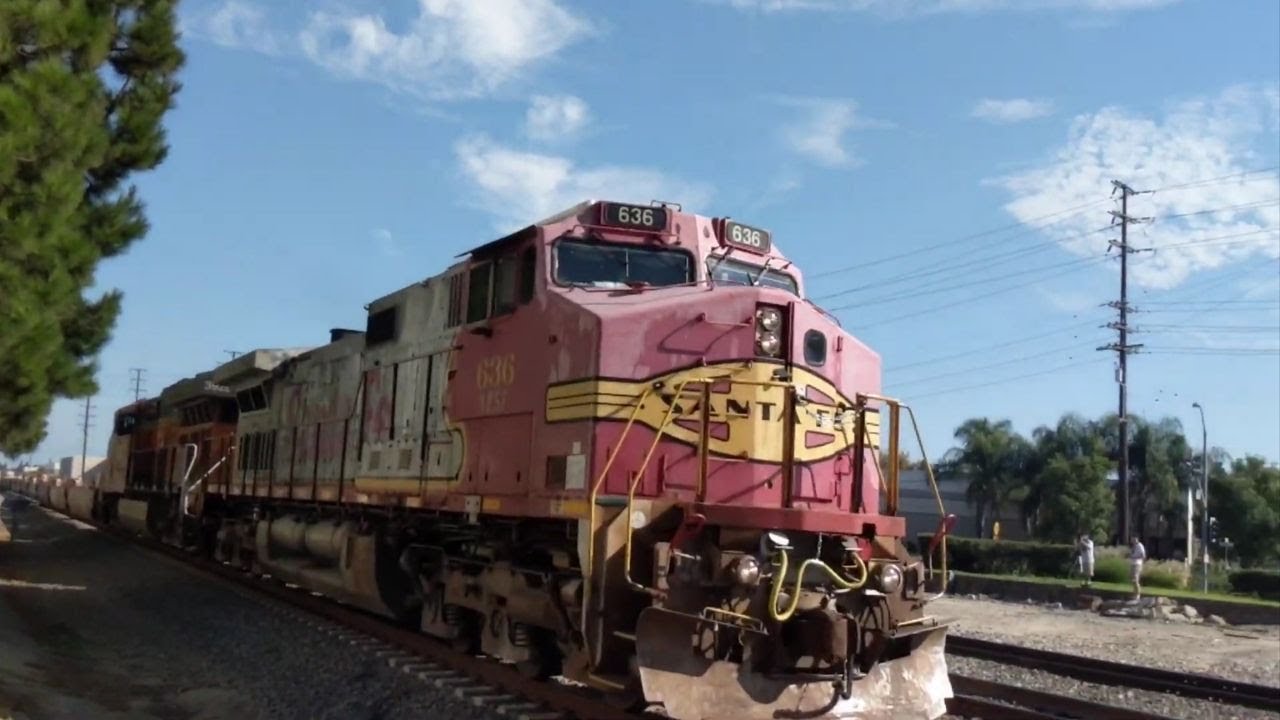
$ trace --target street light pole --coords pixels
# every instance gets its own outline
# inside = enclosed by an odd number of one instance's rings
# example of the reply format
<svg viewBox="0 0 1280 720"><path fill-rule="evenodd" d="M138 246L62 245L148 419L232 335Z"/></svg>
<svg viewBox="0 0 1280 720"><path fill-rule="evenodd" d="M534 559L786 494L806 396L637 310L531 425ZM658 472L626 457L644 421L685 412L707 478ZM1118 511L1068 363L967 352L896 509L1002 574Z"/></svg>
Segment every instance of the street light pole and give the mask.
<svg viewBox="0 0 1280 720"><path fill-rule="evenodd" d="M1199 410L1202 428L1202 473L1201 482L1202 504L1202 590L1207 593L1209 582L1209 564L1210 560L1209 547L1208 473L1207 456L1207 430L1205 422L1203 407L1196 401L1192 406Z"/></svg>

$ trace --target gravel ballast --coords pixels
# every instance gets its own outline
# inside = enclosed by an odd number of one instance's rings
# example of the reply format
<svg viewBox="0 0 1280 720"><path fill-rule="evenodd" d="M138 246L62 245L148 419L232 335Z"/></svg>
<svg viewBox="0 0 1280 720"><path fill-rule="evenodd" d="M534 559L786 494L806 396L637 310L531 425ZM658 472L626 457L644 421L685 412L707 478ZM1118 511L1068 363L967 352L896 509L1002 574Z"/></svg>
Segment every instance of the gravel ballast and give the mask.
<svg viewBox="0 0 1280 720"><path fill-rule="evenodd" d="M949 597L933 602L928 610L934 615L953 620L949 633L964 636L1174 671L1200 673L1241 681L1280 687L1280 626L1219 627L1143 619L1104 616L1085 610L1064 609L1019 603Z"/></svg>
<svg viewBox="0 0 1280 720"><path fill-rule="evenodd" d="M259 718L302 718L392 720L427 717L439 720L501 717L390 666L375 646L354 646L316 628L316 622L269 604L77 522L33 506L7 517L14 540L0 547L0 716L19 720L95 717L107 720L211 720Z"/></svg>
<svg viewBox="0 0 1280 720"><path fill-rule="evenodd" d="M949 670L954 674L1023 687L1084 700L1140 710L1182 720L1280 720L1280 714L1253 709L1225 705L1203 700L1184 698L1170 694L1087 683L1037 670L1029 670L996 662L951 656L948 660Z"/></svg>

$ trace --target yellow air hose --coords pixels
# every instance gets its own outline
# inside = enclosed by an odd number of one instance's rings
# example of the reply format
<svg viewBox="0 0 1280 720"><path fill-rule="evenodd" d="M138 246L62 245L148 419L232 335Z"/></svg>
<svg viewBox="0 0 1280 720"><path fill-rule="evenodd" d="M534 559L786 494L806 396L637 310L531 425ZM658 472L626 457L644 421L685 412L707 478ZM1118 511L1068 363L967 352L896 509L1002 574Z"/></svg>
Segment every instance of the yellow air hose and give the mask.
<svg viewBox="0 0 1280 720"><path fill-rule="evenodd" d="M862 587L868 579L868 570L865 563L858 554L852 554L860 574L859 580L851 581L846 579L820 559L812 558L805 560L800 566L793 591L786 610L778 612L778 598L783 588L788 567L788 555L785 549L779 549L781 557L778 570L773 579L769 602L770 617L777 622L785 622L793 615L798 606L805 574L811 565L820 567L831 579L836 586L843 590L854 590Z"/></svg>

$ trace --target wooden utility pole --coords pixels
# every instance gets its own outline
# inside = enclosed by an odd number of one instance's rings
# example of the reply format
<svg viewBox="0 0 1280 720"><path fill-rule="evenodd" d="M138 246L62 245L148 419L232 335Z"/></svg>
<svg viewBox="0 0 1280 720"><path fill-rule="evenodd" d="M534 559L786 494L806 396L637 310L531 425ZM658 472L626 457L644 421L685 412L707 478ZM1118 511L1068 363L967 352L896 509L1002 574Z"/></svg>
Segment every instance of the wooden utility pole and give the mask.
<svg viewBox="0 0 1280 720"><path fill-rule="evenodd" d="M135 397L135 402L139 401L142 393L142 376L145 372L145 369L141 368L131 368L130 371L133 375L132 383Z"/></svg>
<svg viewBox="0 0 1280 720"><path fill-rule="evenodd" d="M85 406L82 421L82 450L80 471L79 475L82 481L86 470L88 437L92 419L92 397L86 397Z"/></svg>

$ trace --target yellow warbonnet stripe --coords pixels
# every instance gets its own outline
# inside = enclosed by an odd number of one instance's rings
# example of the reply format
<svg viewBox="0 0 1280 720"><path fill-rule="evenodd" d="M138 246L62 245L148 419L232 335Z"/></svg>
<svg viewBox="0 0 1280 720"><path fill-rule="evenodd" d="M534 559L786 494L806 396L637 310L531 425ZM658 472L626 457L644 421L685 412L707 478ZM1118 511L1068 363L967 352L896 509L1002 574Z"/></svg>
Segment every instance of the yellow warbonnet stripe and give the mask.
<svg viewBox="0 0 1280 720"><path fill-rule="evenodd" d="M546 420L553 423L591 419L626 420L646 389L660 383L662 387L640 409L636 422L655 430L659 429L670 405L676 403L675 422L666 429L669 436L695 446L699 439L701 383L689 383L682 397L673 397L674 390L687 380L721 379L711 385L710 416L713 427L709 450L716 455L747 458L764 462L781 462L783 449L782 417L785 392L772 377L777 366L766 363L727 363L680 370L658 378L635 381L593 378L548 387L546 403ZM851 400L840 393L829 381L803 368L793 368L793 381L803 402L797 406L796 459L809 462L830 458L854 444L859 433ZM874 448L879 446L880 420L874 409L866 414L867 433Z"/></svg>

